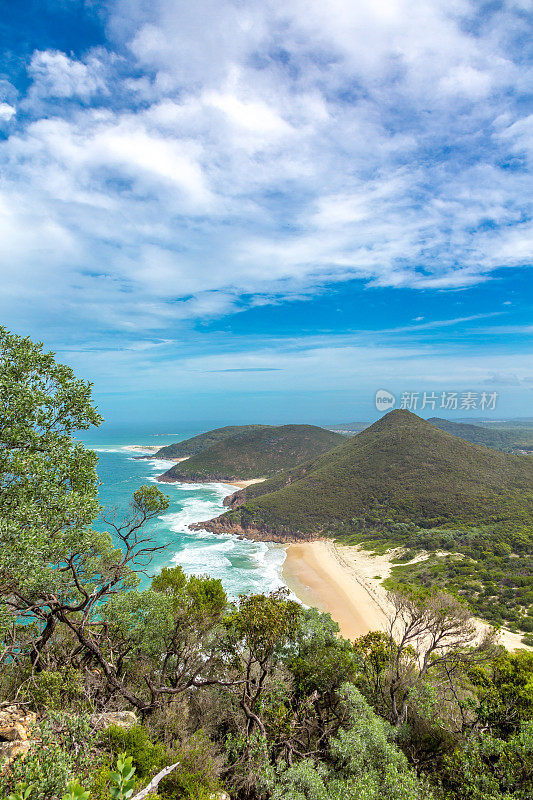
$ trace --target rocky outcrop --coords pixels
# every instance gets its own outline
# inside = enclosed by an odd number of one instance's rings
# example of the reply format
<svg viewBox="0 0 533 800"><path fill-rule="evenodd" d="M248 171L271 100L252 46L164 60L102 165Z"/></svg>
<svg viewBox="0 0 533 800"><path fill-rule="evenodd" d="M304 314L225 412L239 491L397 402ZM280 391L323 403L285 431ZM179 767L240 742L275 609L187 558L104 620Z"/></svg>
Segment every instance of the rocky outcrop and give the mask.
<svg viewBox="0 0 533 800"><path fill-rule="evenodd" d="M233 510L244 504L246 501L246 490L247 489L243 488L227 496L223 500L223 506L228 507Z"/></svg>
<svg viewBox="0 0 533 800"><path fill-rule="evenodd" d="M203 530L218 534L230 534L256 541L262 541L278 543L286 543L307 541L311 541L320 538L320 533L309 535L297 531L283 530L274 531L266 529L261 529L253 527L242 527L240 524L226 520L222 517L224 516L189 525L189 530Z"/></svg>
<svg viewBox="0 0 533 800"><path fill-rule="evenodd" d="M93 714L90 718L90 724L97 730L102 730L111 726L114 725L122 728L128 730L138 723L138 719L136 715L133 711L117 711L113 712L108 712L97 714Z"/></svg>
<svg viewBox="0 0 533 800"><path fill-rule="evenodd" d="M25 754L30 747L33 727L36 721L36 715L17 705L8 705L0 708L0 766L8 766L16 756Z"/></svg>

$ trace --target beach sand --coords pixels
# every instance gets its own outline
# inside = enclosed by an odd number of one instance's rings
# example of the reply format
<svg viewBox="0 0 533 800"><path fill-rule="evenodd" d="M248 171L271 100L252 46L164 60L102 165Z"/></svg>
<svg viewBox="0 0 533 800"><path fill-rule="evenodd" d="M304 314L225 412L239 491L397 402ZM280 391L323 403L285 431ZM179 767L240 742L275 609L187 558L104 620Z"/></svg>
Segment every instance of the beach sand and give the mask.
<svg viewBox="0 0 533 800"><path fill-rule="evenodd" d="M378 595L371 594L363 576L351 570L348 564L333 543L328 541L303 542L287 546L287 556L283 566L283 578L287 585L302 602L328 612L339 625L342 635L351 640L374 630L385 630L387 617L383 606L383 598Z"/></svg>
<svg viewBox="0 0 533 800"><path fill-rule="evenodd" d="M130 445L124 446L124 450L135 452L146 453L153 453L157 452L160 448L160 446L152 446Z"/></svg>
<svg viewBox="0 0 533 800"><path fill-rule="evenodd" d="M341 634L345 637L352 640L371 631L387 629L387 623L391 608L386 591L381 585L381 581L390 575L392 558L398 553L395 548L383 555L375 555L356 546L342 546L326 540L291 544L286 547L287 556L283 566L283 580L303 604L328 612L339 625ZM497 641L511 651L521 648L532 650L521 643L522 635L503 630L498 633ZM480 637L488 627L482 620L475 620ZM422 555L415 560L421 560L426 556Z"/></svg>
<svg viewBox="0 0 533 800"><path fill-rule="evenodd" d="M245 488L250 485L262 482L266 479L264 478L260 478L258 479L254 479L239 481L233 481L228 483L227 485L234 486L238 488Z"/></svg>

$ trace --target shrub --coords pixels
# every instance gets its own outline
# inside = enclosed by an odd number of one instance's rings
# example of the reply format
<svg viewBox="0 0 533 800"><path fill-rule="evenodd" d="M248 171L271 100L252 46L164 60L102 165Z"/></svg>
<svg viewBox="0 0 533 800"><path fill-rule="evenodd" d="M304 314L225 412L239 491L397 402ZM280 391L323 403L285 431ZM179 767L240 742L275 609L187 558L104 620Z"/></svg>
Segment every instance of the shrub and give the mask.
<svg viewBox="0 0 533 800"><path fill-rule="evenodd" d="M141 725L135 725L128 730L116 725L112 725L101 733L100 740L112 755L113 760L122 753L132 758L132 762L138 777L142 779L151 777L169 761L165 748L159 742L153 743L146 728Z"/></svg>
<svg viewBox="0 0 533 800"><path fill-rule="evenodd" d="M181 765L161 782L158 789L158 794L161 800L208 800L221 788L219 779L220 761L213 749L213 745L201 729L174 750L171 756L172 762L179 761Z"/></svg>
<svg viewBox="0 0 533 800"><path fill-rule="evenodd" d="M31 800L56 800L64 795L70 783L75 779L83 782L89 773L101 764L101 756L91 748L91 731L87 716L70 716L52 713L38 725L35 734L36 741L31 745L25 757L19 757L11 764L10 768L0 775L0 797L4 797L16 790L17 784L24 784L32 787Z"/></svg>
<svg viewBox="0 0 533 800"><path fill-rule="evenodd" d="M80 712L89 711L88 705L87 694L83 673L70 667L61 672L45 670L35 676L32 682L28 684L25 693L29 700L38 708L45 707L49 710L58 712L65 708L69 708Z"/></svg>

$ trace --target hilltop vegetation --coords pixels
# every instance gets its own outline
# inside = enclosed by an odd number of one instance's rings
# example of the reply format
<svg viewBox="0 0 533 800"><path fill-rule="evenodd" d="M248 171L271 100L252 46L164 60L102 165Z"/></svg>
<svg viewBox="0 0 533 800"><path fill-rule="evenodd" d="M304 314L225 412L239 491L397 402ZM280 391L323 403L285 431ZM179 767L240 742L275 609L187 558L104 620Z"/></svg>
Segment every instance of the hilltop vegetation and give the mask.
<svg viewBox="0 0 533 800"><path fill-rule="evenodd" d="M162 447L155 454L141 457L150 459L157 458L167 459L178 458L183 458L193 456L230 437L234 437L263 429L269 426L259 425L244 425L240 426L227 426L211 430L185 440Z"/></svg>
<svg viewBox="0 0 533 800"><path fill-rule="evenodd" d="M308 538L322 533L333 524L346 522L349 518L373 512L383 517L430 527L452 521L471 523L494 516L500 517L515 513L517 509L530 512L530 494L533 490L533 462L529 457L507 454L470 444L437 428L407 411L393 411L368 428L317 459L246 490L246 501L243 506L221 518L270 533L290 532L294 536Z"/></svg>
<svg viewBox="0 0 533 800"><path fill-rule="evenodd" d="M491 422L481 422L470 423L463 420L453 421L436 417L427 419L430 423L443 430L467 441L507 452L516 452L522 450L533 450L533 426L529 418L515 420ZM357 422L357 423L340 424L330 429L351 434L360 432L369 426L368 423Z"/></svg>
<svg viewBox="0 0 533 800"><path fill-rule="evenodd" d="M246 480L269 476L324 453L345 440L343 436L312 425L286 425L282 426L270 426L251 430L223 439L202 452L171 468L159 477L160 481L200 482L217 481Z"/></svg>

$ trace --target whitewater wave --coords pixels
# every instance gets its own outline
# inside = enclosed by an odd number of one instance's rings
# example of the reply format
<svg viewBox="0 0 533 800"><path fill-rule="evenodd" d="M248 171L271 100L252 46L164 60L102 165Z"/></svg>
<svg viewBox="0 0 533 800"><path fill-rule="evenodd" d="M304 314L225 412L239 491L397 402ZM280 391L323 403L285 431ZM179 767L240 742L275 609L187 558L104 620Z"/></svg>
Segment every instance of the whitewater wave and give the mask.
<svg viewBox="0 0 533 800"><path fill-rule="evenodd" d="M165 471L169 469L176 464L171 460L152 458L154 459L145 459L146 465L153 469L160 471Z"/></svg>
<svg viewBox="0 0 533 800"><path fill-rule="evenodd" d="M206 531L191 531L188 526L192 523L212 518L223 512L222 500L227 494L227 484L185 484L180 487L188 489L191 496L183 498L181 511L164 515L163 520L170 530L180 535L179 542L172 560L174 564L179 564L187 575L198 574L208 574L212 577L220 579L229 597L235 600L241 594L271 591L284 585L281 576L281 571L286 552L267 543L241 539L230 534L216 534Z"/></svg>
<svg viewBox="0 0 533 800"><path fill-rule="evenodd" d="M285 551L281 548L262 542L251 541L227 534L221 535L202 530L191 531L188 525L216 517L225 511L222 500L236 490L234 486L220 482L199 484L183 483L172 483L159 486L170 499L169 510L158 519L151 532L155 542L169 546L155 560L153 565L155 573L166 564L180 564L187 575L207 575L220 579L230 599L237 599L240 594L268 592L284 585L281 576L282 565L285 558ZM106 483L110 490L123 492L118 483L122 477L124 484L124 505L133 480L139 480L139 466L143 467L141 481L156 482L157 476L174 465L174 461L153 458L132 462L132 452L119 445L98 445L96 449L103 454L110 453L122 453L121 466L113 465ZM121 497L115 495L120 504Z"/></svg>

